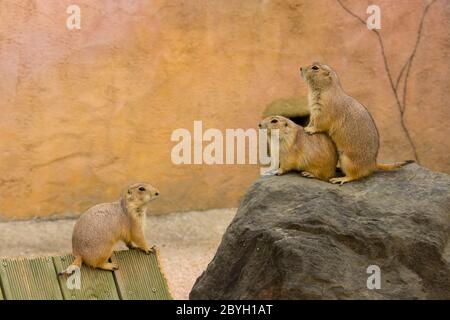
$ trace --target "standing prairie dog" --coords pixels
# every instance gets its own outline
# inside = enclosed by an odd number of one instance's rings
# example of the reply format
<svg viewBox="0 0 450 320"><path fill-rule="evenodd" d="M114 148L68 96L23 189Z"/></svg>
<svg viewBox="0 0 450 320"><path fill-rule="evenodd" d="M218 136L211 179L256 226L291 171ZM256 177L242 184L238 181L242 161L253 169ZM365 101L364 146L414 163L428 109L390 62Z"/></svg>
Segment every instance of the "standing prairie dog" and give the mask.
<svg viewBox="0 0 450 320"><path fill-rule="evenodd" d="M301 68L302 77L306 80L309 89L308 98L310 110L310 123L304 130L310 134L319 133L327 133L336 145L339 153L340 164L345 176L331 179L330 182L342 184L368 176L375 170L390 170L398 168L412 161L407 161L390 164L377 164L377 157L379 146L379 135L374 121L367 109L360 103L343 91L336 73L331 67L318 63L314 63L306 68Z"/></svg>
<svg viewBox="0 0 450 320"><path fill-rule="evenodd" d="M338 158L336 149L332 141L324 134L310 135L304 132L304 128L296 124L292 121L282 116L274 116L266 118L260 122L259 127L268 130L268 135L271 136L271 130L275 129L279 129L279 156L280 168L278 169L277 176L290 171L301 171L303 176L327 181L334 176Z"/></svg>
<svg viewBox="0 0 450 320"><path fill-rule="evenodd" d="M79 219L75 225L72 237L72 247L75 258L73 264L59 274L72 274L76 268L80 268L83 262L92 267L111 271L119 268L115 263L109 262L115 244L121 240L131 249L136 248L141 250L148 254L152 251L146 242L144 233L147 205L159 195L159 191L148 183L137 183L128 187L119 201L95 205L86 211Z"/></svg>

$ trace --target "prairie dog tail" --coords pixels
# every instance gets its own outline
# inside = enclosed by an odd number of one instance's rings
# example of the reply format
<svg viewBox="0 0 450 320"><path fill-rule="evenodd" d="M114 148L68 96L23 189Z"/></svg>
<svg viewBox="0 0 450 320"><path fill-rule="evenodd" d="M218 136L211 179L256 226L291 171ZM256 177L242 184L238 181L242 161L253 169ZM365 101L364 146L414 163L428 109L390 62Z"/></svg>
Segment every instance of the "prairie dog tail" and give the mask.
<svg viewBox="0 0 450 320"><path fill-rule="evenodd" d="M74 261L68 268L64 270L57 274L60 275L66 274L70 275L74 272L75 272L76 269L80 269L82 264L82 258L80 257L76 257Z"/></svg>
<svg viewBox="0 0 450 320"><path fill-rule="evenodd" d="M397 169L407 164L415 162L414 160L405 160L407 161L398 162L390 164L383 164L377 163L376 166L377 169L387 171Z"/></svg>

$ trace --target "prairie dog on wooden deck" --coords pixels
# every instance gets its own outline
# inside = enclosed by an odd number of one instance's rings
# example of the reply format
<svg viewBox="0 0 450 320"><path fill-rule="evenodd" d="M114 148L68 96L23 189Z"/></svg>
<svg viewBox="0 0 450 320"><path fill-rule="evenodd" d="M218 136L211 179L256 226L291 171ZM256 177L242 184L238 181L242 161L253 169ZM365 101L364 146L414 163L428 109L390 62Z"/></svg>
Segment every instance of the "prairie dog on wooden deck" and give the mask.
<svg viewBox="0 0 450 320"><path fill-rule="evenodd" d="M108 261L113 252L114 245L121 240L130 248L137 248L149 254L152 250L146 242L144 233L147 205L159 195L159 191L148 183L137 183L128 187L123 194L120 200L110 203L99 204L92 207L85 212L79 219L75 225L73 232L72 241L73 254L75 257L73 264L59 274L71 274L84 263L93 267L111 271L118 269L117 265Z"/></svg>

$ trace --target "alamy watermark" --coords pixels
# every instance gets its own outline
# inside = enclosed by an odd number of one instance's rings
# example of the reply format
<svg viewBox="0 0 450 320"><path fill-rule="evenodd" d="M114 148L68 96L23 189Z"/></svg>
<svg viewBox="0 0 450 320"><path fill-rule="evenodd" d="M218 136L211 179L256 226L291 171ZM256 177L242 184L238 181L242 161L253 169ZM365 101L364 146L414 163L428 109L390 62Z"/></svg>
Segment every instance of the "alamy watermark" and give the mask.
<svg viewBox="0 0 450 320"><path fill-rule="evenodd" d="M72 30L77 29L81 29L81 9L77 4L72 4L67 7L66 12L69 15L66 20L66 25L67 29ZM366 12L369 16L366 21L367 28L370 30L377 29L377 30L381 29L381 10L378 5L372 4L367 7Z"/></svg>
<svg viewBox="0 0 450 320"><path fill-rule="evenodd" d="M77 29L81 29L81 10L79 6L77 5L72 4L67 7L66 11L69 15L66 20L66 25L67 29L72 30Z"/></svg>
<svg viewBox="0 0 450 320"><path fill-rule="evenodd" d="M381 289L381 270L379 266L375 265L370 265L369 267L368 265L366 272L371 275L367 278L367 280L366 285L369 290L380 289Z"/></svg>
<svg viewBox="0 0 450 320"><path fill-rule="evenodd" d="M171 141L178 143L171 149L171 159L173 163L178 165L185 164L227 165L236 164L250 164L255 165L259 163L261 166L261 175L273 173L279 168L279 130L271 130L269 143L268 133L266 129L226 129L225 132L215 128L210 128L204 131L202 121L194 121L192 134L188 129L180 128L173 131L171 135Z"/></svg>
<svg viewBox="0 0 450 320"><path fill-rule="evenodd" d="M381 29L381 10L379 6L377 5L369 5L367 8L366 13L371 15L367 18L366 22L367 28L370 30L377 29L377 30Z"/></svg>
<svg viewBox="0 0 450 320"><path fill-rule="evenodd" d="M75 290L73 289L81 290L81 272L80 268L75 268L73 273L69 276L68 277L66 281L66 285L69 290Z"/></svg>

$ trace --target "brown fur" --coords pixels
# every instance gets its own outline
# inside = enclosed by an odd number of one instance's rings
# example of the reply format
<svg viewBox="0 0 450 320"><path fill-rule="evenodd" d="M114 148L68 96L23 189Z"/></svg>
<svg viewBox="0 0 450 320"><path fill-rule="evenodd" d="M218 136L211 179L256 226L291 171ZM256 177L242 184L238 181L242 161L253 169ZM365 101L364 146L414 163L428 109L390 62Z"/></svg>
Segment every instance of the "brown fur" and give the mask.
<svg viewBox="0 0 450 320"><path fill-rule="evenodd" d="M117 265L108 261L112 255L114 246L117 242L121 240L130 248L137 248L147 253L153 251L149 247L145 239L144 233L146 212L148 203L153 200L159 195L159 191L150 185L145 183L139 183L129 186L122 196L120 200L112 203L105 203L94 206L87 210L79 219L74 228L72 240L73 255L76 257L74 263L60 274L66 273L71 274L75 268L80 268L83 262L93 267L108 270L113 270L117 269Z"/></svg>
<svg viewBox="0 0 450 320"><path fill-rule="evenodd" d="M309 89L308 99L311 113L309 126L305 127L305 131L311 134L318 133L327 133L338 148L340 164L345 176L331 179L331 183L338 183L342 184L368 176L376 169L389 170L400 167L408 162L403 162L390 165L377 164L377 157L379 146L379 135L375 123L368 110L359 102L345 93L341 87L338 76L334 70L328 66L318 63L313 63L312 65L301 69L303 78L307 81Z"/></svg>
<svg viewBox="0 0 450 320"><path fill-rule="evenodd" d="M331 140L324 134L312 135L312 136L305 133L303 128L292 121L281 116L273 116L265 119L260 123L259 128L268 129L269 136L272 129L278 129L280 142L279 154L280 166L278 170L278 175L291 171L301 171L303 176L314 178L327 181L335 175L335 170L337 162L337 152L335 147Z"/></svg>

